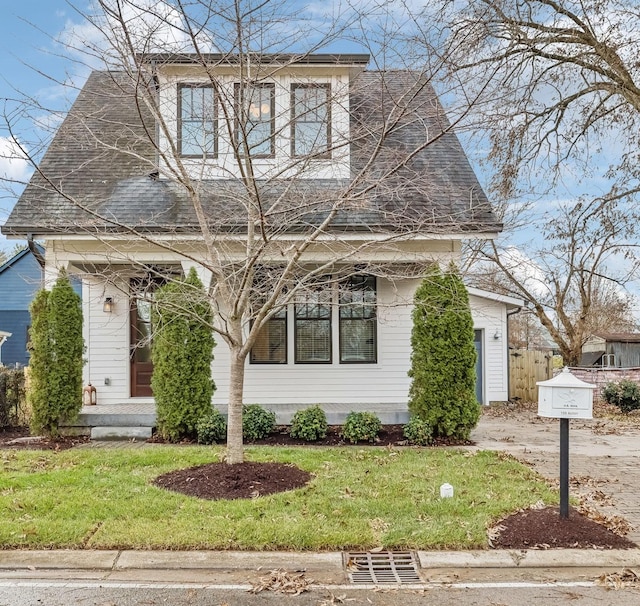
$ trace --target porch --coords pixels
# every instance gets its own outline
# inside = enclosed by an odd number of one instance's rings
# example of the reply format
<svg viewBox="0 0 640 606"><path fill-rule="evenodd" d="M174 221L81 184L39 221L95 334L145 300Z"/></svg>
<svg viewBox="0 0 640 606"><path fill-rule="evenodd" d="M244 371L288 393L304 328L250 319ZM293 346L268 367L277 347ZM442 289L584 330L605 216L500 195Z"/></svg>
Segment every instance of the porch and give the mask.
<svg viewBox="0 0 640 606"><path fill-rule="evenodd" d="M125 439L145 440L151 437L156 422L155 403L124 403L120 404L84 406L78 418L74 423L63 428L64 433L68 435L88 435L94 440L120 440ZM342 425L350 411L367 411L375 413L383 424L405 424L409 418L407 403L383 403L371 404L355 403L351 404L335 403L321 404L330 425ZM276 406L264 406L276 413L276 420L279 425L290 424L295 411L308 407L308 405L294 404L280 404ZM217 406L223 415L227 414L226 406Z"/></svg>

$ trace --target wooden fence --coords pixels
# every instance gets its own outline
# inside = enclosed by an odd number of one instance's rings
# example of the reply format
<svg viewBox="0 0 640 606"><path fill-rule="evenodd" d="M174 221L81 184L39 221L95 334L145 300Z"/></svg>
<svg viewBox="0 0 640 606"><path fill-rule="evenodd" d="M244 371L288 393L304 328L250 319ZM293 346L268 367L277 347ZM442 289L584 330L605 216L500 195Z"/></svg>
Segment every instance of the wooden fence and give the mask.
<svg viewBox="0 0 640 606"><path fill-rule="evenodd" d="M538 392L536 382L551 379L553 375L553 356L551 351L538 351L521 349L509 350L509 399L518 399L529 402L537 402Z"/></svg>

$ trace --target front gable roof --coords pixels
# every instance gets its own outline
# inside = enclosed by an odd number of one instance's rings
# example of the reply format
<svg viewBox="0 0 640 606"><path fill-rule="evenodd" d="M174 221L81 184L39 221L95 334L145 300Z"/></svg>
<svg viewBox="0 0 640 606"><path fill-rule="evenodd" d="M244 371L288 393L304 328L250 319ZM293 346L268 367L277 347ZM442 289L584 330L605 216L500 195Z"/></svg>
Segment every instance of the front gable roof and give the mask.
<svg viewBox="0 0 640 606"><path fill-rule="evenodd" d="M392 72L363 71L350 92L351 133L358 133L351 145L351 175L359 179L355 188L352 180L304 179L257 181L265 202L268 222L294 231L319 221L334 199L347 200L331 223L330 230L387 231L412 226L414 232L441 234L495 233L501 228L455 134L451 130L432 87L411 71ZM76 234L145 230L149 232L199 232L197 220L186 190L177 183L159 177L155 143L155 124L149 109L135 100L135 78L120 72L92 72L1 232L10 235L67 233ZM203 203L214 230L238 232L245 230L246 216L237 200L243 191L238 179L200 181L198 185ZM400 120L392 128L374 162L368 162L384 128L389 128L389 114L401 104L410 104L419 120ZM389 175L389 168L402 153L411 156L403 167ZM433 143L419 149L424 136L432 137ZM270 215L271 201L278 200L278 212Z"/></svg>

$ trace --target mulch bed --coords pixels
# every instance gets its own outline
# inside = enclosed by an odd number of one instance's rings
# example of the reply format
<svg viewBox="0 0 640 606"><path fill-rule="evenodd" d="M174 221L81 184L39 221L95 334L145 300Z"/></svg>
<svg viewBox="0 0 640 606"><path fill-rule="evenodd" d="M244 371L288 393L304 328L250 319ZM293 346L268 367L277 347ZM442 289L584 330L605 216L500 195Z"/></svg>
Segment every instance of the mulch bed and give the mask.
<svg viewBox="0 0 640 606"><path fill-rule="evenodd" d="M257 498L257 497L290 490L304 486L313 475L292 465L273 463L244 462L239 464L214 463L173 471L156 478L154 484L162 488L200 498L212 500L227 499L227 500Z"/></svg>
<svg viewBox="0 0 640 606"><path fill-rule="evenodd" d="M245 441L246 445L295 446L319 447L334 446L352 446L360 448L370 446L408 446L409 444L403 434L404 425L400 424L383 425L376 442L358 442L353 444L341 436L342 425L328 426L327 434L325 438L313 442L291 437L290 432L290 426L283 425L276 427L275 431L265 438L253 441ZM465 441L449 439L437 439L432 446L451 446L472 445L473 441ZM154 443L165 443L161 436L156 434L147 441ZM196 442L192 440L183 440L180 444L191 445Z"/></svg>
<svg viewBox="0 0 640 606"><path fill-rule="evenodd" d="M491 543L493 548L511 549L588 548L611 549L626 549L638 546L626 538L615 533L599 523L585 516L573 508L569 507L569 518L560 518L559 507L547 507L539 509L530 509L515 513L501 521L497 526L497 537L492 539Z"/></svg>
<svg viewBox="0 0 640 606"><path fill-rule="evenodd" d="M41 436L31 436L29 432L28 428L20 428L4 431L0 429L0 448L14 450L26 449L37 450L64 450L72 448L77 445L90 441L89 437L83 436L66 437L62 436L56 439L53 439Z"/></svg>

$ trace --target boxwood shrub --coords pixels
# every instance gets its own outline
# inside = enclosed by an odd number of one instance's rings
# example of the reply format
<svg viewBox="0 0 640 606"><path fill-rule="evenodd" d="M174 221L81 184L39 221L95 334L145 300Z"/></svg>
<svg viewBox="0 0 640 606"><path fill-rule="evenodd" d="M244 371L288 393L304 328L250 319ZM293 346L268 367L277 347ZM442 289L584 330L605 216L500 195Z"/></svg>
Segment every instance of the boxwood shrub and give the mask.
<svg viewBox="0 0 640 606"><path fill-rule="evenodd" d="M293 416L290 433L291 437L302 439L308 441L316 441L326 437L328 428L326 415L323 409L319 405L315 405L298 411Z"/></svg>

